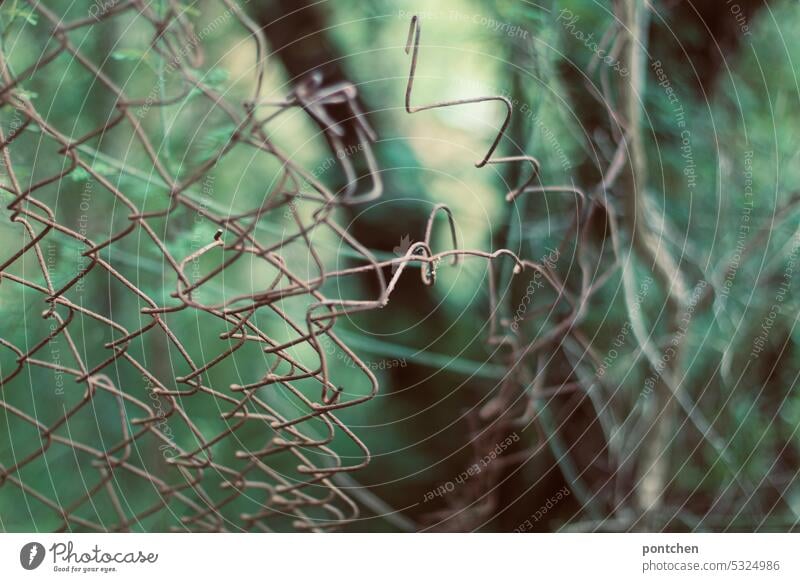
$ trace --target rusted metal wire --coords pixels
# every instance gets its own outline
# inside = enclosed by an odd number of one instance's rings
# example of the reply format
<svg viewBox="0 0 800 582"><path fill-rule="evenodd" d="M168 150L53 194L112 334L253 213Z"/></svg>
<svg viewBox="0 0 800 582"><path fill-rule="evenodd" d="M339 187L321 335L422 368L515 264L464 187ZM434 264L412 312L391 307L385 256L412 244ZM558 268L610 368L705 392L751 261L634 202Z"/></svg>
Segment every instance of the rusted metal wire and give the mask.
<svg viewBox="0 0 800 582"><path fill-rule="evenodd" d="M0 266L0 285L19 294L21 311L38 308L50 330L35 338L26 326L22 345L8 326L0 334L0 346L13 355L15 366L0 373L0 406L10 426L31 428L36 436L21 446L12 442L13 460L0 465L0 489L16 488L24 499L35 499L53 513L56 530L129 531L150 517L165 513L180 516L175 528L201 531L264 530L285 527L318 531L339 527L358 518L359 506L337 483L337 475L357 471L371 460L368 447L336 414L374 398L380 386L372 370L336 335L335 324L342 316L386 307L399 279L408 268L419 267L423 284L434 285L437 266L444 260L510 258L515 274L546 269L507 250L491 252L459 249L453 214L444 204L433 208L423 239L411 244L404 256L380 261L335 221L338 207L377 199L383 188L371 144L377 138L358 105L355 86L344 83L329 86L315 74L298 84L285 100L270 103L262 98L266 64L263 34L232 0L224 0L225 9L253 38L256 50L253 99L236 104L196 73L203 59L202 43L175 1L161 15L146 1L132 0L70 22L37 1L29 5L50 27L52 43L27 69L13 71L5 54L0 54L0 101L23 120L10 134L0 133L10 225L18 233L19 247ZM119 85L70 38L74 33L127 14L145 20L152 30L150 45L181 85L179 93L135 98ZM330 104L349 106L370 174L371 188L359 193L352 161L340 156L349 185L338 194L285 154L270 136L270 123L289 110L299 110L320 124L333 148L341 147L341 130L326 113ZM167 163L143 119L193 93L198 93L234 126L229 138L207 159L178 174ZM67 58L90 74L96 86L113 99L115 113L104 123L76 137L41 113L21 87L37 75L47 75L60 58ZM252 209L226 213L200 201L196 190L231 151L242 146L278 163L280 177L261 203ZM162 210L145 209L120 180L112 180L93 163L103 152L91 146L112 131L125 133L152 165L151 181L160 185ZM62 218L51 194L65 179L81 174L94 182L106 198L127 213L122 226L110 220L104 238L94 238ZM512 115L506 98L492 97L411 107L410 99L419 48L420 24L414 17L408 37L415 39L405 104L409 113L493 99L505 103L508 115L487 154L476 164L527 163L532 175L507 198L543 191L532 186L540 165L530 156L493 157ZM38 489L23 477L27 470L66 452L75 457L83 484L81 495L67 500ZM64 164L59 171L25 181L17 170L27 153L16 148L21 133L33 130L39 134L41 148L55 147ZM194 251L180 255L170 248L169 229L157 227L187 211L217 230ZM149 292L112 257L146 245L162 264L161 288ZM218 336L227 346L218 353L197 359L189 345L198 333L173 322L189 313L210 330L212 320L224 329ZM236 265L273 274L271 283L250 293L221 297L215 290ZM60 378L72 378L65 388L63 411L38 414L33 401L52 394L52 386L31 385L32 369L49 369ZM367 275L376 279L380 292L374 300L331 297L322 290L333 281ZM248 365L262 367L255 382L218 377L219 365L256 345L264 356ZM325 343L352 359L368 389L343 386L333 376ZM350 254L352 265L334 270L320 251L316 233L332 234ZM434 253L430 245L435 216L441 212L448 218L454 248ZM81 437L76 425L110 404L117 411L101 418L108 436ZM50 251L78 245L81 265L62 282L53 275L67 256ZM554 273L547 270L547 279L574 311L552 334L579 317L581 298L570 297ZM333 439L348 439L359 454L340 457ZM287 216L292 227L279 235L268 227L280 215ZM303 248L308 274L292 266L291 253ZM105 329L102 342L82 331L87 324ZM102 280L110 289L82 292L92 278ZM216 423L196 415L201 408L217 410ZM34 400L20 405L15 397L25 386ZM491 319L496 330L496 291L491 287ZM112 310L102 296L113 294L120 298ZM298 300L304 304L300 317L288 306ZM137 376L142 380L127 386L117 379ZM495 341L520 343L494 331ZM130 496L132 489L151 495Z"/></svg>
<svg viewBox="0 0 800 582"><path fill-rule="evenodd" d="M503 138L511 120L513 109L511 101L506 96L485 96L438 102L421 106L411 107L411 97L415 75L419 57L419 45L421 34L421 25L418 17L414 15L410 21L409 32L405 50L412 54L408 81L405 96L405 108L408 113L415 113L434 109L487 102L498 102L504 104L506 111L506 116L495 138L483 158L475 163L475 167L482 168L489 164L499 164L527 162L531 167L530 175L522 185L507 194L507 200L511 201L532 184L538 175L541 164L536 158L524 155L493 157L498 146Z"/></svg>

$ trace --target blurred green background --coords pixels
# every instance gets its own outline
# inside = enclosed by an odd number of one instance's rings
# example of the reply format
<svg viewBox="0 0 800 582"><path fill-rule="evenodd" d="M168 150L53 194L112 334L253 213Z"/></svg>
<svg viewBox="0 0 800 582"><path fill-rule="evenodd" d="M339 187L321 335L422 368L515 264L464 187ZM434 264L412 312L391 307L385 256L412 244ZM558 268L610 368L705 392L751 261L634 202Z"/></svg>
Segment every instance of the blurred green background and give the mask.
<svg viewBox="0 0 800 582"><path fill-rule="evenodd" d="M513 531L566 485L571 493L528 529L794 530L800 517L797 292L792 278L799 234L797 145L800 16L796 2L741 1L737 2L655 2L647 17L641 107L647 181L641 187L661 250L674 258L691 289L702 280L713 288L693 314L680 360L669 371L717 435L702 434L681 411L673 414L663 455L669 465L658 515L643 523L637 503L640 421L659 416L640 395L653 372L632 332L618 341L628 319L620 269L598 290L561 342L551 343L512 366L503 347L488 344L488 268L485 260L440 265L434 286L423 286L416 271L405 273L387 307L339 321L337 335L374 368L382 389L373 401L341 411L340 417L374 454L370 466L347 477L366 514L346 529L358 531L421 529ZM576 204L565 195L529 195L507 204L503 195L525 178L519 165L475 166L498 131L503 112L496 102L407 114L402 106L410 60L404 49L411 14L420 13L424 32L413 98L415 104L483 95L506 95L516 108L500 153L534 155L541 162L540 183L595 188L621 144L620 126L591 88L623 102L625 78L595 57L594 42L625 58L622 26L613 26L624 2L471 1L413 2L335 0L321 3L263 0L244 7L265 33L270 52L262 98L279 101L308 73L319 70L326 82L351 81L379 139L374 147L386 188L381 200L336 210L338 222L380 258L393 258L405 241L422 240L428 215L437 203L447 203L455 217L462 248L506 249L540 262L569 230ZM71 32L70 40L134 97L168 90L148 22L126 15ZM234 102L250 99L254 86L252 38L220 1L180 2L202 41L205 56L196 73ZM69 135L80 136L112 116L115 104L85 69L64 54L22 87L43 117ZM179 176L214 154L236 129L192 93L175 105L149 111L142 120L166 167ZM191 193L210 208L225 213L257 207L277 181L279 164L237 147ZM66 223L84 227L88 237L101 240L124 226L127 213L86 173L77 170L37 195ZM83 148L98 170L143 209L166 209L165 188L144 154L124 133L110 130L98 150ZM453 480L485 454L475 436L487 422L480 410L502 390L516 389L533 422L514 425L496 441L518 434L487 482L471 479L451 493L426 500L430 492ZM346 181L316 123L297 109L269 124L269 136L290 157L333 190ZM3 53L11 70L21 72L58 44L47 24L27 3L7 0L0 5ZM6 404L53 418L83 394L83 387L45 367L30 366L2 389ZM108 261L159 302L168 302L176 279L160 255L135 237L105 253ZM4 282L0 286L0 337L17 346L30 346L49 332L39 295ZM86 488L79 469L86 458L65 448L56 448L16 475L49 499L69 499ZM61 522L54 509L6 484L0 488L0 529L49 531ZM22 183L63 170L64 158L32 128L26 128L9 149ZM96 271L86 278L80 297L132 329L144 320L136 298ZM212 238L216 226L181 209L155 225L173 256L184 257ZM224 348L219 321L193 311L170 315L170 325L185 332L192 356L204 362ZM670 292L658 277L640 301L649 340L661 351L675 334L668 317ZM208 300L264 289L275 276L246 261L227 271L223 284L202 289ZM259 351L244 349L210 371L208 381L220 389L257 380ZM36 429L0 414L0 466L10 466L40 439ZM72 423L82 439L114 438L116 403L109 396ZM81 247L54 236L48 246L56 285L74 277ZM185 372L164 341L133 348L150 369L170 378ZM597 266L611 264L608 218L597 206L585 241ZM511 282L509 259L496 262L502 318L512 318L528 280ZM633 219L625 204L625 179L595 193L617 210L623 247L629 246ZM543 356L549 364L546 386L577 385L579 389L545 397L506 372L522 367L535 377ZM81 349L93 365L107 357L108 328L88 322L80 331ZM19 249L21 230L9 222L11 194L4 191L0 222L0 260ZM314 238L329 264L345 266L353 257L330 232L319 231ZM136 370L123 364L105 370L121 386L144 398L148 387ZM344 357L331 357L333 374L354 393L366 390L362 377ZM555 269L572 289L578 286L576 239L569 241ZM325 292L337 297L371 297L371 282L354 278L335 283ZM200 401L186 409L206 435L218 433L220 420ZM139 531L160 531L179 525L181 507L143 519ZM560 313L544 311L523 325L528 342L556 324ZM292 224L281 212L259 222L262 236L283 237ZM50 9L70 20L84 17L99 5L79 0ZM628 265L636 289L657 269L639 258ZM21 126L20 114L6 103L0 110L5 135ZM0 345L0 376L15 368L16 354ZM449 249L449 231L437 221L433 249ZM777 317L770 318L777 291L789 272L789 284ZM101 500L78 511L99 517L112 509ZM773 321L758 357L749 356L767 320ZM34 257L10 265L9 273L35 270ZM53 341L50 358L68 358L69 346ZM333 444L342 456L360 454L347 440ZM222 442L216 454L231 454L241 443ZM553 291L542 291L532 303L553 303ZM656 72L652 62L660 61L674 95ZM286 256L303 271L306 255ZM596 359L574 354L588 343ZM176 428L176 442L192 439ZM403 517L380 516L390 507ZM597 371L613 349L607 369Z"/></svg>

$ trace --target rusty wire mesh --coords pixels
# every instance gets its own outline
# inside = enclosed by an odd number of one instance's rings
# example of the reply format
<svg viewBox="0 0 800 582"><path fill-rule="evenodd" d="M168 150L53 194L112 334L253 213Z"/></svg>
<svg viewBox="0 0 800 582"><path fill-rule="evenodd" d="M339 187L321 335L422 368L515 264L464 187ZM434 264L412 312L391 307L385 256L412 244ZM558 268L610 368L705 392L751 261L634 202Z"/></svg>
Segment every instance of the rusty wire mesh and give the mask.
<svg viewBox="0 0 800 582"><path fill-rule="evenodd" d="M196 72L203 59L202 40L175 2L162 15L142 0L115 3L90 16L68 20L37 1L29 6L51 28L51 40L29 66L13 71L5 55L0 55L2 103L11 108L19 122L0 136L9 219L18 234L19 246L0 267L0 285L19 306L26 344L17 345L8 339L12 324L0 335L0 346L14 353L15 367L2 370L0 402L14 435L11 461L0 464L0 489L16 488L25 502L42 505L54 516L47 527L59 530L125 531L160 513L178 516L172 528L211 531L292 527L322 531L356 520L360 506L336 480L369 462L369 448L336 416L339 410L364 403L377 393L378 381L368 365L336 335L335 322L344 315L385 307L399 278L416 265L424 284L432 285L440 262L474 258L511 260L514 273L539 271L571 309L558 326L532 344L516 335L516 323L497 316L499 308L493 272L490 283L491 344L510 344L512 362L534 353L573 323L592 288L586 260L580 297L569 294L553 270L538 262L521 260L508 250L488 252L459 249L452 212L441 204L431 214L423 239L411 244L404 256L380 261L336 222L336 209L378 198L383 188L371 147L375 136L359 106L354 85L342 83L331 86L312 74L281 101L266 101L261 98L267 61L263 34L234 1L224 0L224 11L249 33L255 48L253 99L237 103ZM336 193L285 154L270 136L270 124L288 112L299 111L321 125L334 150L341 146L341 130L325 112L329 104L347 105L357 124L361 150L371 172L365 189L347 156L338 156L350 183ZM146 96L132 96L103 71L108 64L88 55L74 39L84 31L132 14L150 24L146 46L160 57L166 82ZM184 162L179 173L163 161L163 146L148 128L147 119L195 91L232 128L203 163ZM22 86L36 76L55 74L64 57L81 66L94 80L92 90L105 94L113 103L107 120L83 131L54 125L35 105ZM204 186L232 149L244 147L278 164L280 176L257 207L225 213L202 197ZM505 97L489 97L411 107L411 95L419 48L420 26L412 19L406 51L413 50L405 103L408 113L483 101L501 101L508 111L495 140L478 166L514 162L530 166L530 176L506 198L554 190L574 196L577 203L572 228L565 233L565 242L581 228L587 198L578 188L534 186L539 162L527 155L492 157L508 125L513 107ZM108 198L106 237L87 237L84 216L57 211L53 190L78 175L98 184L93 196ZM147 200L138 199L99 166L114 163L101 153L111 134L137 149L151 167L136 168L126 159L116 171L143 175L155 193ZM518 410L505 423L531 417L518 392L524 372L513 365L499 394L484 411L485 420L508 409ZM26 482L25 471L53 471L61 462L80 484L75 495L41 492ZM29 134L37 135L37 155L62 165L56 171L20 176L16 146ZM323 285L355 277L373 277L381 295L369 300L331 296L322 292ZM236 296L220 296L225 274L243 264L272 282ZM328 370L331 351L343 352L364 375L364 387L340 386ZM211 378L220 362L253 348L259 349L245 380ZM137 258L155 256L160 269L157 291L144 292L138 271L123 259L134 250ZM41 403L53 397L53 387L30 386L31 368L51 369L62 392L63 408L55 414ZM316 249L323 230L350 254L351 265L340 269L325 263ZM430 243L435 219L441 213L450 221L454 248L434 253ZM219 350L198 360L186 345L212 330L219 335ZM205 225L203 240L187 251L174 243L188 233L184 212ZM277 213L290 218L293 229L276 234L268 220ZM504 423L490 423L491 430L476 430L489 443L506 430ZM121 369L141 377L137 386L116 385ZM338 455L332 442L345 439L358 454ZM491 473L486 472L474 499L493 489ZM199 418L193 411L212 406L219 415ZM267 395L279 392L292 406L279 406ZM35 326L28 316L38 311L47 329ZM97 281L118 299L100 297ZM215 125L204 119L203 132Z"/></svg>

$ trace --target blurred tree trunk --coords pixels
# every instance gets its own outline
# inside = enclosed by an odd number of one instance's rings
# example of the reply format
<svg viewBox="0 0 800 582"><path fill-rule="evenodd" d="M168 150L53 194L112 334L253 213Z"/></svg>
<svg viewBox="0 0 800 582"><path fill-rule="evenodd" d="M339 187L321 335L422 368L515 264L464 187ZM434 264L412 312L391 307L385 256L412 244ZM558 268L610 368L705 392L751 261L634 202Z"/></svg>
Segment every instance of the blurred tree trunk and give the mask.
<svg viewBox="0 0 800 582"><path fill-rule="evenodd" d="M642 111L645 101L648 66L647 57L663 61L680 81L684 100L707 100L718 85L729 60L744 46L748 30L742 28L744 22L751 28L759 10L769 4L768 0L737 0L736 13L732 12L731 4L717 0L677 1L650 6L645 0L614 0L615 16L621 24L621 33L627 36L621 59L631 74L619 88L618 110L625 125L624 130L629 156L628 168L614 191L623 211L620 226L628 233L636 260L631 262L652 271L666 295L666 318L670 335L675 331L689 292L679 263L659 245L653 222L647 211L647 156L642 121ZM639 447L633 493L636 505L644 520L643 527L652 527L670 478L667 445L670 441L678 406L674 391L679 390L674 369L680 359L674 356L667 365L652 392L649 410L645 413L650 429ZM560 71L566 87L570 89L570 100L587 136L612 135L606 113L586 91L581 73L566 59ZM576 166L576 182L589 185L601 182L604 170L595 159L587 157ZM636 293L631 270L628 276L627 291Z"/></svg>
<svg viewBox="0 0 800 582"><path fill-rule="evenodd" d="M646 84L645 76L649 11L643 0L618 0L616 8L618 18L627 37L623 57L625 67L630 71L629 82L623 85L621 93L621 107L626 125L625 133L630 153L630 171L626 176L623 204L633 250L645 267L652 270L667 294L666 318L671 328L675 325L680 306L688 294L679 266L661 245L647 212L647 161L641 121ZM639 450L638 469L635 481L637 506L642 515L653 516L661 505L665 483L668 479L668 445L675 412L674 386L671 380L677 358L672 358L657 380L655 388L650 396L651 406L644 409L648 429Z"/></svg>

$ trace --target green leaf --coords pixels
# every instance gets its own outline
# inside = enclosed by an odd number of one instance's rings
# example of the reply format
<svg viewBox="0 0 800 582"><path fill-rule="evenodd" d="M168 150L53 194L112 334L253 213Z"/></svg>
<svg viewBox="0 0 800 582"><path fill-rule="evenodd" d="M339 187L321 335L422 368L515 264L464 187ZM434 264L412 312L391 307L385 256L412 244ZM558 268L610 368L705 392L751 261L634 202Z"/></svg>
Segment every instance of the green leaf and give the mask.
<svg viewBox="0 0 800 582"><path fill-rule="evenodd" d="M38 14L31 10L19 8L15 5L2 10L3 14L9 18L9 23L17 18L25 20L28 24L35 25L38 23Z"/></svg>
<svg viewBox="0 0 800 582"><path fill-rule="evenodd" d="M150 53L148 52L137 49L130 48L128 49L122 49L111 52L111 58L117 61L124 62L143 63L152 68L150 57Z"/></svg>
<svg viewBox="0 0 800 582"><path fill-rule="evenodd" d="M214 68L209 71L206 74L203 78L203 82L207 85L215 89L222 89L229 78L229 73L226 69L218 68Z"/></svg>
<svg viewBox="0 0 800 582"><path fill-rule="evenodd" d="M236 128L233 124L228 124L215 129L208 132L202 141L198 149L199 161L203 162L207 161L217 154L221 148L227 144L231 138Z"/></svg>
<svg viewBox="0 0 800 582"><path fill-rule="evenodd" d="M85 181L89 179L90 175L85 169L81 167L77 167L74 171L71 172L69 176L72 181L76 182Z"/></svg>

